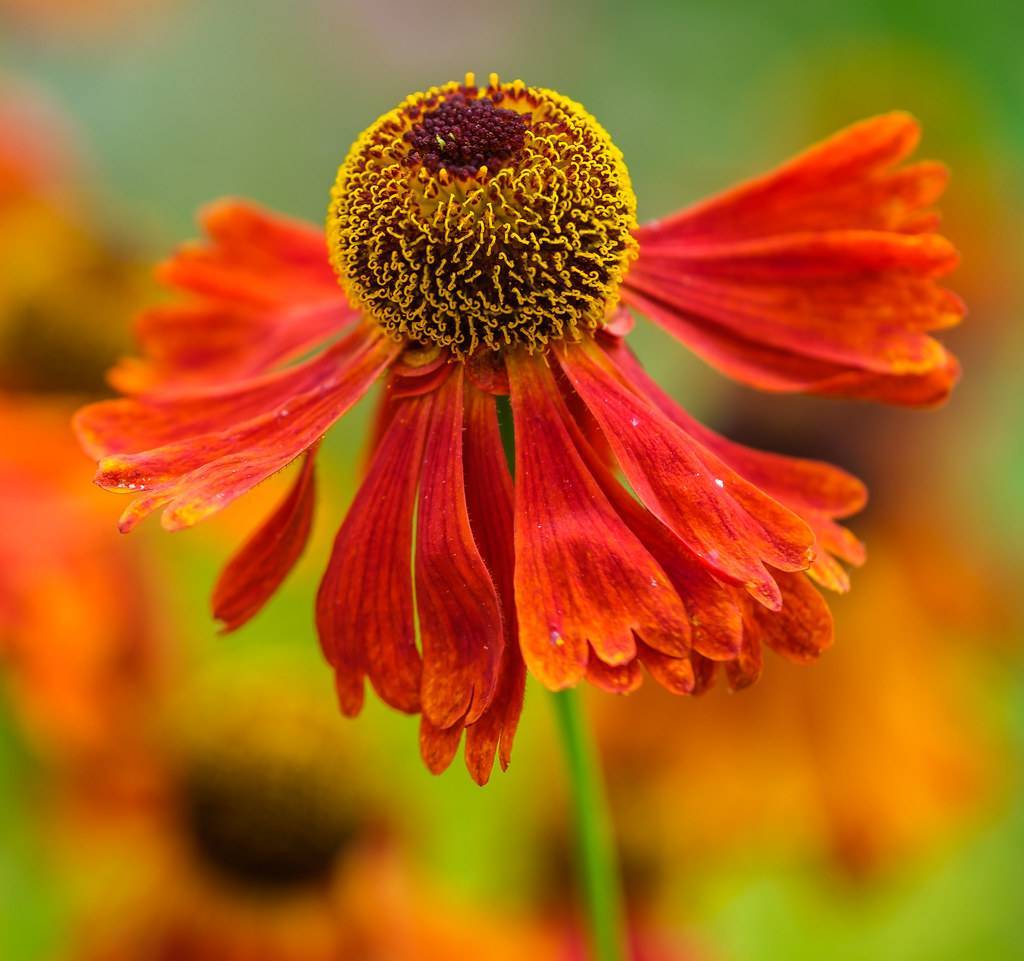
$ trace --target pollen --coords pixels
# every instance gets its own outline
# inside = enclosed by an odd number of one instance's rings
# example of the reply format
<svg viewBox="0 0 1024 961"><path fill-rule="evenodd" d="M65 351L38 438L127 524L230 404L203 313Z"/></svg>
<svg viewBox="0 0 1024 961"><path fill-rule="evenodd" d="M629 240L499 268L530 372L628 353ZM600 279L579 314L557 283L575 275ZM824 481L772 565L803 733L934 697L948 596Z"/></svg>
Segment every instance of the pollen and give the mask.
<svg viewBox="0 0 1024 961"><path fill-rule="evenodd" d="M600 125L581 105L550 90L525 86L520 80L505 85L492 73L486 87L478 87L471 73L464 80L412 95L360 135L338 172L326 223L331 262L350 301L397 339L441 346L460 359L480 349L499 350L517 345L537 352L554 339L579 340L601 327L618 302L619 286L635 254L636 203L623 157Z"/></svg>

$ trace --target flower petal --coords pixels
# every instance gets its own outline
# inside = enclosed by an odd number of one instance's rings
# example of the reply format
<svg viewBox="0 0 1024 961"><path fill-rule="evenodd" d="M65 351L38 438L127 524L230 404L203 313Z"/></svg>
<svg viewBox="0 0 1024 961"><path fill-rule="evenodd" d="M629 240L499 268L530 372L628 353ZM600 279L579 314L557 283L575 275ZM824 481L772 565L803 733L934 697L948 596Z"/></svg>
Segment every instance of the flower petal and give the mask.
<svg viewBox="0 0 1024 961"><path fill-rule="evenodd" d="M462 724L455 724L447 728L434 725L425 714L421 717L419 733L420 754L426 766L431 773L437 775L447 770L458 751L462 733Z"/></svg>
<svg viewBox="0 0 1024 961"><path fill-rule="evenodd" d="M305 548L311 530L315 500L314 464L316 455L312 449L306 453L302 467L288 496L268 519L232 558L221 573L213 592L212 603L214 616L224 623L223 632L233 632L254 616L275 592L290 572Z"/></svg>
<svg viewBox="0 0 1024 961"><path fill-rule="evenodd" d="M484 785L490 776L496 750L501 770L507 769L523 703L526 671L520 648L514 594L513 486L500 436L494 398L468 383L465 389L465 438L464 461L467 503L473 533L492 576L502 603L505 637L497 685L490 705L480 718L466 729L466 764L474 780Z"/></svg>
<svg viewBox="0 0 1024 961"><path fill-rule="evenodd" d="M212 242L182 245L174 257L160 267L160 278L170 285L216 298L264 306L338 298L340 290L327 256L326 241L322 228L281 216L250 202L229 198L208 205L200 214L201 225Z"/></svg>
<svg viewBox="0 0 1024 961"><path fill-rule="evenodd" d="M231 303L206 300L159 306L141 313L134 328L145 357L123 359L107 374L110 384L125 395L176 396L202 386L241 381L281 366L345 331L358 316L340 297L324 304L302 305L277 312L261 311Z"/></svg>
<svg viewBox="0 0 1024 961"><path fill-rule="evenodd" d="M761 641L783 656L798 663L813 662L833 641L833 619L827 604L807 578L800 575L779 573L778 577L784 600L781 611L769 612L751 605L750 618Z"/></svg>
<svg viewBox="0 0 1024 961"><path fill-rule="evenodd" d="M828 396L859 398L912 407L930 407L940 404L946 399L959 378L959 366L955 358L945 352L943 362L923 374L883 374L849 369L839 365L772 347L758 341L752 330L744 337L675 309L657 299L645 296L636 287L623 290L623 300L681 340L695 353L727 375L765 391L812 393Z"/></svg>
<svg viewBox="0 0 1024 961"><path fill-rule="evenodd" d="M649 647L641 642L638 647L638 658L654 679L669 692L685 696L696 693L696 682L693 662L689 656L675 657Z"/></svg>
<svg viewBox="0 0 1024 961"><path fill-rule="evenodd" d="M755 333L757 340L774 348L875 373L921 374L945 362L944 349L924 331L955 325L963 314L963 304L929 279L956 264L956 254L949 242L934 235L911 235L858 232L826 232L716 247L670 255L664 248L651 249L630 275L630 287L665 304L670 309L746 338Z"/></svg>
<svg viewBox="0 0 1024 961"><path fill-rule="evenodd" d="M849 590L849 579L843 570L830 555L834 555L857 566L864 562L864 547L851 533L833 520L859 511L867 501L867 490L857 478L830 464L756 450L727 440L698 422L670 398L648 374L626 345L616 341L607 341L605 349L622 374L669 418L757 487L790 508L807 522L815 534L819 550L809 573L825 586L838 591Z"/></svg>
<svg viewBox="0 0 1024 961"><path fill-rule="evenodd" d="M943 167L929 162L898 170L890 169L917 144L917 123L905 114L890 114L853 126L769 174L639 231L640 255L625 281L623 298L726 373L763 389L801 391L872 398L912 406L941 401L955 382L955 361L925 332L957 323L964 312L962 302L934 282L957 264L956 250L934 231L935 219L921 210L939 197L947 179Z"/></svg>
<svg viewBox="0 0 1024 961"><path fill-rule="evenodd" d="M741 584L763 602L776 608L781 601L777 588L763 561L783 570L804 570L811 564L813 535L801 520L736 474L620 380L608 358L596 344L556 346L554 352L573 385L600 424L626 476L641 502L688 546L709 569L733 583Z"/></svg>
<svg viewBox="0 0 1024 961"><path fill-rule="evenodd" d="M381 338L371 328L362 327L320 355L292 368L255 377L238 383L208 384L172 398L122 398L98 402L84 407L75 415L74 425L79 441L89 454L98 459L112 454L133 453L151 450L172 442L230 429L252 418L279 407L298 395L317 389L328 390L333 380L344 375L345 368Z"/></svg>
<svg viewBox="0 0 1024 961"><path fill-rule="evenodd" d="M585 408L566 424L587 467L611 504L663 569L684 604L688 616L685 632L673 637L662 635L653 639L653 644L666 656L677 658L687 655L691 645L708 657L725 660L735 657L742 643L742 604L733 589L718 582L677 536L627 492L612 474L602 457L587 440L591 433L579 421L584 418L593 418Z"/></svg>
<svg viewBox="0 0 1024 961"><path fill-rule="evenodd" d="M422 710L431 723L446 729L464 716L468 724L478 720L493 696L504 641L501 607L494 585L474 538L467 509L463 451L463 366L457 364L445 384L430 396L434 407L424 452L416 538L416 593L423 657Z"/></svg>
<svg viewBox="0 0 1024 961"><path fill-rule="evenodd" d="M546 685L557 690L574 684L585 674L589 642L605 664L621 665L636 657L635 633L658 645L658 638L685 635L685 610L664 572L614 510L581 459L563 421L567 414L557 386L543 358L513 351L508 358L512 406L516 436L515 546L516 550L515 588L521 644L529 668Z"/></svg>
<svg viewBox="0 0 1024 961"><path fill-rule="evenodd" d="M143 357L123 359L108 376L115 387L129 394L174 395L199 386L241 380L286 364L340 333L359 316L348 303L329 266L323 229L283 217L244 201L223 200L205 209L200 220L209 239L183 246L157 271L161 281L190 295L185 301L145 311L136 324Z"/></svg>
<svg viewBox="0 0 1024 961"><path fill-rule="evenodd" d="M336 537L329 562L318 593L316 615L318 632L324 655L335 670L338 695L344 714L357 715L363 703L363 679L367 674L381 698L395 708L411 713L419 710L422 664L416 645L412 572L413 516L432 404L429 396L397 401L391 422L359 490Z"/></svg>
<svg viewBox="0 0 1024 961"><path fill-rule="evenodd" d="M121 492L145 491L171 497L164 511L163 526L170 531L190 526L219 510L280 469L319 440L330 426L359 400L393 358L398 346L384 337L368 340L361 352L355 354L331 376L304 393L284 401L263 413L227 429L186 438L140 454L112 455L101 460L95 481L105 488Z"/></svg>
<svg viewBox="0 0 1024 961"><path fill-rule="evenodd" d="M613 694L626 694L633 693L641 687L643 679L640 660L636 659L621 665L613 666L606 664L592 651L586 669L586 680L603 691Z"/></svg>
<svg viewBox="0 0 1024 961"><path fill-rule="evenodd" d="M907 113L892 112L853 124L763 176L751 180L671 216L640 228L641 237L657 236L733 238L829 227L898 229L918 210L933 203L941 194L946 182L946 171L940 164L924 163L892 172L891 167L913 153L921 136L918 122Z"/></svg>

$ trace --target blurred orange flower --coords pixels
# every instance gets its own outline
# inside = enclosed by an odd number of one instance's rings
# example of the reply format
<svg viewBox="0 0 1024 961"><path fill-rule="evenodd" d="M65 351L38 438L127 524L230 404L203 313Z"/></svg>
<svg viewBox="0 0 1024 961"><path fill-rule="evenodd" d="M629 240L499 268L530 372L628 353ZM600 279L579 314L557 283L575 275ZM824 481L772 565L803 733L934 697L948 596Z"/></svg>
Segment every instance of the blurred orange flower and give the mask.
<svg viewBox="0 0 1024 961"><path fill-rule="evenodd" d="M113 535L97 510L97 493L84 483L89 469L70 433L68 405L0 396L0 434L5 440L0 466L0 622L0 664L18 712L44 749L70 755L107 746L147 695L145 687L161 671L158 620L152 608L139 550Z"/></svg>
<svg viewBox="0 0 1024 961"><path fill-rule="evenodd" d="M97 391L103 386L103 372L126 342L131 314L150 290L149 267L139 253L116 239L111 229L91 207L72 138L58 113L36 94L0 76L0 389L47 391Z"/></svg>
<svg viewBox="0 0 1024 961"><path fill-rule="evenodd" d="M71 879L76 909L70 961L332 961L349 957L363 961L472 961L483 956L501 961L555 961L562 939L544 926L521 918L487 916L439 894L410 865L394 828L392 801L374 791L352 744L340 736L341 723L329 702L321 702L295 677L276 671L258 681L240 681L238 672L197 682L175 699L155 699L140 720L159 736L137 758L134 779L100 768L60 798L52 811L60 826L57 849ZM154 725L153 714L164 712L163 722Z"/></svg>

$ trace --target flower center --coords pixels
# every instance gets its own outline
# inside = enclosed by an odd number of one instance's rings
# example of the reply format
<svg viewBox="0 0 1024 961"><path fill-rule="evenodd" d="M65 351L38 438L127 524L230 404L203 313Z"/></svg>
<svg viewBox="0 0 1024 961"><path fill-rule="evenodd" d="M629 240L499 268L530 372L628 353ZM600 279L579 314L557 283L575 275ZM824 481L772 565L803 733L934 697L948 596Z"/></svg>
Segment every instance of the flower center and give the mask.
<svg viewBox="0 0 1024 961"><path fill-rule="evenodd" d="M600 327L616 304L621 280L635 254L635 199L623 158L601 126L578 104L551 91L515 83L502 85L493 73L485 90L476 87L472 73L464 81L413 95L374 124L356 141L339 172L327 218L330 259L350 300L396 338L440 345L461 359L482 346L494 350L521 344L536 351L553 339L577 340Z"/></svg>
<svg viewBox="0 0 1024 961"><path fill-rule="evenodd" d="M444 167L452 177L469 179L483 166L494 173L523 150L528 117L514 110L496 107L494 99L486 97L474 101L459 91L419 119L403 137L412 147L404 161L412 168L421 163L434 175ZM412 108L411 116L419 116L419 108ZM499 103L503 97L498 91L494 96Z"/></svg>
<svg viewBox="0 0 1024 961"><path fill-rule="evenodd" d="M177 734L178 798L182 829L200 863L220 878L252 891L283 891L310 887L326 881L347 849L367 826L343 763L343 748L335 729L319 711L294 701L295 693L274 689L278 700L269 708L265 699L253 698L253 706L239 698L239 690L214 688L216 696L186 702L188 714Z"/></svg>
<svg viewBox="0 0 1024 961"><path fill-rule="evenodd" d="M302 781L302 771L273 770L215 771L209 769L191 772L185 781L184 810L188 833L202 861L220 877L252 889L277 890L315 884L327 878L356 829L347 812L333 810Z"/></svg>

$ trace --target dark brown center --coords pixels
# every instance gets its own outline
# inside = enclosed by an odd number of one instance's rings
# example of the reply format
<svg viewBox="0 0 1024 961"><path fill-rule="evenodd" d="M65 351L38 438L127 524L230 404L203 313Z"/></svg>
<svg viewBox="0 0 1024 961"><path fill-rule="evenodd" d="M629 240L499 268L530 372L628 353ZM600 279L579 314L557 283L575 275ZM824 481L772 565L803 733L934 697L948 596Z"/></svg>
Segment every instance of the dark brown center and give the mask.
<svg viewBox="0 0 1024 961"><path fill-rule="evenodd" d="M411 148L406 161L411 165L421 163L433 174L444 168L455 178L471 177L484 165L490 173L501 168L518 154L523 148L528 121L524 114L494 105L503 96L499 90L494 96L471 100L461 93L453 94L423 116L404 136Z"/></svg>
<svg viewBox="0 0 1024 961"><path fill-rule="evenodd" d="M338 810L311 785L283 771L195 772L186 781L184 813L189 834L201 859L221 877L252 889L273 890L313 884L327 879L339 855L358 830L349 812Z"/></svg>

